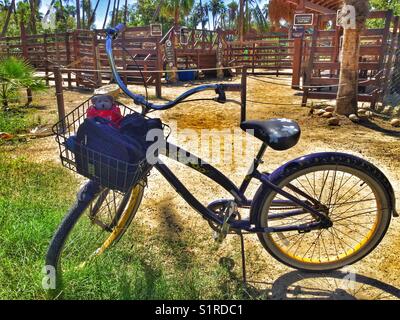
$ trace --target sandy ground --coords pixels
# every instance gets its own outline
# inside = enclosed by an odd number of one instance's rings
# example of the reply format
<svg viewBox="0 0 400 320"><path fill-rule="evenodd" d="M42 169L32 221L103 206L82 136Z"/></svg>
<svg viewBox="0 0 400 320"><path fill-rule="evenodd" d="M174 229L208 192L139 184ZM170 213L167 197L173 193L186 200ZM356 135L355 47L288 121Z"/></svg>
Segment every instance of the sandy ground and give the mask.
<svg viewBox="0 0 400 320"><path fill-rule="evenodd" d="M343 151L362 156L380 167L390 178L397 196L400 201L400 130L395 130L381 120L375 119L367 126L354 124L343 120L340 127L329 127L324 119L309 114L309 109L300 107L301 95L289 88L289 78L264 78L250 78L248 94L248 119L266 119L276 117L286 117L298 121L302 128L302 139L296 147L284 152L268 151L261 169L271 171L289 160L312 152L325 151ZM377 249L362 261L357 263L348 270L322 275L301 273L287 267L276 261L267 254L259 243L257 237L252 235L246 235L246 248L248 284L247 290L250 298L295 299L312 298L321 299L400 299L400 248L399 241L400 219L393 219L388 233ZM207 224L163 179L158 172L153 171L149 179L149 185L141 208L138 214L139 222L149 227L149 237L166 232L176 232L178 237L196 237L198 245L189 249L190 254L203 261L206 269L209 261L217 261L222 257L230 257L235 263L232 277L240 278L240 249L238 236L231 236L218 248L214 252L214 256L210 257L208 247L212 245L211 231ZM235 138L247 141L247 147L253 147L251 154L235 154L229 163L214 158L207 152L201 152L202 158L214 164L236 183L240 183L248 169L252 157L257 150L258 142L255 138L245 135L238 130L240 111L237 105L230 103L221 105L210 102L192 102L183 104L165 112L156 114L178 131L172 133L170 139L188 150L197 150L199 137L203 139L209 132L203 129L213 129L211 136L232 131ZM166 161L188 187L205 204L219 198L224 198L228 196L226 192L197 173L168 160ZM52 137L31 141L19 147L11 147L15 154L24 154L39 161L58 161L57 148ZM70 110L86 97L90 97L90 93L65 92L66 107ZM166 99L172 99L189 88L181 87L163 87L163 94ZM54 112L56 108L54 96L49 95L40 102ZM253 183L249 191L249 196L257 189L257 184ZM200 97L212 97L213 93L203 93ZM138 86L133 88L138 92L145 93L143 89ZM239 94L229 94L230 98L239 99ZM153 87L148 92L153 96ZM220 157L224 149L221 145ZM400 202L396 205L400 210Z"/></svg>

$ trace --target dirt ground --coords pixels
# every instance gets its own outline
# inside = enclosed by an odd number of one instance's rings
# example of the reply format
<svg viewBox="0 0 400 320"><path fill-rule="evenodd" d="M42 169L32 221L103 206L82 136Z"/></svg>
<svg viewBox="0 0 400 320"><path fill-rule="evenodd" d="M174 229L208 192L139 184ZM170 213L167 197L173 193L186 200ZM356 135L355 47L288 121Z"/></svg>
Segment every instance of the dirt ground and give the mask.
<svg viewBox="0 0 400 320"><path fill-rule="evenodd" d="M344 119L339 127L329 127L325 119L309 114L309 108L300 107L301 95L289 87L290 79L286 78L260 77L250 77L248 83L248 119L267 119L277 117L284 117L296 120L302 128L302 136L298 145L286 152L267 151L261 170L273 171L288 160L313 152L326 151L344 151L361 156L375 164L391 179L398 201L397 207L400 211L400 130L391 128L389 124L377 118L364 125L358 125ZM246 235L247 274L249 282L247 289L250 298L295 299L309 298L322 299L380 299L385 298L400 299L400 218L393 219L388 233L378 248L367 257L347 270L323 275L301 273L287 267L276 261L267 254L259 243L256 236ZM150 177L144 200L137 217L140 224L148 226L150 237L166 231L164 224L182 237L194 235L202 242L196 247L187 249L199 259L204 261L205 269L209 260L215 261L223 257L230 257L235 263L233 277L240 277L240 252L239 239L235 236L229 236L225 242L214 251L215 256L211 257L201 250L212 244L211 231L207 224L163 179L158 172L153 171ZM246 136L238 129L240 113L239 106L229 103L222 105L211 102L190 102L161 113L154 114L177 130L172 132L170 139L188 150L196 150L200 135L210 134L203 129L213 129L213 135L220 133L233 132L235 138L245 138L249 146L258 147L258 141L250 136ZM218 198L228 197L227 193L197 173L166 159L172 169L204 205ZM15 154L24 154L39 161L58 161L57 147L52 137L39 140L33 140L19 147L12 147ZM211 155L204 152L201 157L212 163L234 181L239 184L246 173L251 160L249 155L235 154L232 162L212 161ZM65 104L69 111L84 99L90 97L90 93L65 92ZM176 87L163 87L163 95L165 99L172 99L195 84ZM41 97L41 104L48 106L52 113L56 110L55 97L49 95ZM352 271L351 285L342 285L349 279L347 271ZM259 185L252 183L249 194L255 191ZM239 99L239 93L229 94L229 98ZM211 92L200 94L200 97L213 97ZM135 86L137 92L144 93L143 87ZM150 88L150 98L155 90ZM252 156L256 153L257 148L253 149ZM129 103L126 99L120 100Z"/></svg>

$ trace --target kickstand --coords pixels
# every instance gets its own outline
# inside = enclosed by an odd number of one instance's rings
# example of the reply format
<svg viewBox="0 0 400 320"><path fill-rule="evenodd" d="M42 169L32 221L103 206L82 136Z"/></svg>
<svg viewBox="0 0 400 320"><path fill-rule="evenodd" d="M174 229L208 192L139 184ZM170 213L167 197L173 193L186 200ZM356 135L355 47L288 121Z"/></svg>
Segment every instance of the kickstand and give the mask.
<svg viewBox="0 0 400 320"><path fill-rule="evenodd" d="M246 286L247 284L246 267L245 247L244 239L242 231L241 230L238 234L240 238L241 246L241 253L242 271L242 277L243 285Z"/></svg>

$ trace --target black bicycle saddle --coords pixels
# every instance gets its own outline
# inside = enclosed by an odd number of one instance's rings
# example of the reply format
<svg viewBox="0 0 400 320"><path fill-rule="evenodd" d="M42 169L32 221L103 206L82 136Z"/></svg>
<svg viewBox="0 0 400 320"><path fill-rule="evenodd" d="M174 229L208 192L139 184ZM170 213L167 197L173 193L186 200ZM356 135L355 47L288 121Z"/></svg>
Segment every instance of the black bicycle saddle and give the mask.
<svg viewBox="0 0 400 320"><path fill-rule="evenodd" d="M263 141L274 150L285 150L289 149L297 144L299 140L301 134L301 130L299 126L295 121L287 119L272 119L263 121L257 120L245 121L240 124L241 129Z"/></svg>

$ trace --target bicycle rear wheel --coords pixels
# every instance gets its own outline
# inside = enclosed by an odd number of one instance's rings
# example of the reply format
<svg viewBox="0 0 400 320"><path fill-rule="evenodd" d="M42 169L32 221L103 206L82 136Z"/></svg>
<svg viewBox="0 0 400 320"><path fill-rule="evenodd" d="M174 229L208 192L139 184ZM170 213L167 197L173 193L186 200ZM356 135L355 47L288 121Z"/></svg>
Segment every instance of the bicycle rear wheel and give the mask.
<svg viewBox="0 0 400 320"><path fill-rule="evenodd" d="M388 228L391 219L390 200L379 176L365 166L355 166L340 158L323 157L312 162L303 164L286 170L275 183L283 190L310 204L310 201L305 198L304 194L314 199L318 200L319 204L313 206L318 210L324 211L330 218L333 223L332 227L301 233L297 231L292 231L273 233L263 233L258 235L261 242L267 251L279 261L293 268L309 271L330 271L355 263L367 255L380 243ZM270 192L265 195L257 217L259 227L271 227L295 225L315 222L317 218L313 216L294 203L284 203L285 199L275 192Z"/></svg>
<svg viewBox="0 0 400 320"><path fill-rule="evenodd" d="M70 272L75 272L84 267L94 258L100 255L113 245L117 243L125 233L134 217L140 205L144 191L144 181L141 181L125 193L108 189L103 189L93 192L93 184L90 182L82 188L78 195L78 200L63 219L50 244L46 258L46 267L51 267L55 272L56 286L57 291L62 285L62 276ZM92 189L89 193L88 189Z"/></svg>

